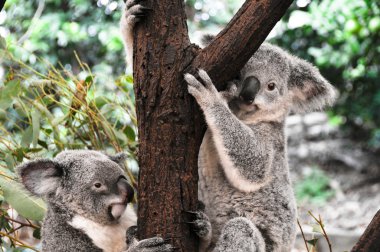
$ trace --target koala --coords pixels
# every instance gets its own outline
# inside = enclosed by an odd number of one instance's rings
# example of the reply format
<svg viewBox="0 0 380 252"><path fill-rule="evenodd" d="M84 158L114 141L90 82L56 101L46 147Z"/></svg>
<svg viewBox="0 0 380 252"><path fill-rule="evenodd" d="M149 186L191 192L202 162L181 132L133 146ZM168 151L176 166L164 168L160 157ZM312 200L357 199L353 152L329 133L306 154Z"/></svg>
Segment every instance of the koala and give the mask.
<svg viewBox="0 0 380 252"><path fill-rule="evenodd" d="M240 72L240 78L226 91L218 92L206 72L199 69L200 82L191 74L185 74L189 92L196 100L203 112L208 126L200 148L198 161L199 177L199 199L206 205L205 212L195 212L197 220L192 223L196 228L201 239L201 251L235 252L252 251L291 251L296 235L296 205L289 175L286 138L284 130L285 119L290 111L301 112L319 110L328 105L332 105L337 93L334 87L309 63L289 54L278 47L264 43L249 60Z"/></svg>
<svg viewBox="0 0 380 252"><path fill-rule="evenodd" d="M200 147L198 163L199 180L198 187L198 197L205 205L205 211L187 211L195 218L190 223L200 238L200 251L231 252L263 251L279 252L291 250L296 236L296 205L290 179L287 158L287 141L284 129L285 120L290 111L300 113L322 109L326 106L332 105L337 95L335 88L321 76L318 70L309 63L291 55L278 47L264 43L240 71L239 78L232 83L226 91L218 92L206 72L202 70L199 71L200 82L191 74L185 74L189 92L196 100L204 114L208 127ZM121 22L121 26L128 56L132 58L133 26L148 12L137 0L128 0ZM213 37L205 37L204 43L209 42Z"/></svg>
<svg viewBox="0 0 380 252"><path fill-rule="evenodd" d="M26 162L16 168L22 184L33 195L44 198L47 203L47 212L42 225L42 251L94 251L117 252L125 251L130 252L161 252L172 251L171 247L160 237L155 237L139 241L135 238L137 217L130 203L134 196L134 191L124 175L121 164L125 158L123 152L112 157L101 152L88 150L69 150L60 153L53 159L39 159Z"/></svg>

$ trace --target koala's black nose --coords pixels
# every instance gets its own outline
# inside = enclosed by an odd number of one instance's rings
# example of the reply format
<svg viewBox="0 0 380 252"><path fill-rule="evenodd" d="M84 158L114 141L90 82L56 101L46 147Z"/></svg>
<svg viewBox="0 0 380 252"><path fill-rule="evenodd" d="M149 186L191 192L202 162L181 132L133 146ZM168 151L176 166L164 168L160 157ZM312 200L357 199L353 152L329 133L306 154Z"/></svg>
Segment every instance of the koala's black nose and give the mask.
<svg viewBox="0 0 380 252"><path fill-rule="evenodd" d="M125 177L120 177L117 183L117 186L119 194L126 198L127 202L131 202L133 200L134 194L134 190L132 186L130 185Z"/></svg>
<svg viewBox="0 0 380 252"><path fill-rule="evenodd" d="M250 104L254 101L255 97L260 89L260 82L256 77L252 76L250 76L245 79L242 86L242 89L239 95L239 98L246 103Z"/></svg>

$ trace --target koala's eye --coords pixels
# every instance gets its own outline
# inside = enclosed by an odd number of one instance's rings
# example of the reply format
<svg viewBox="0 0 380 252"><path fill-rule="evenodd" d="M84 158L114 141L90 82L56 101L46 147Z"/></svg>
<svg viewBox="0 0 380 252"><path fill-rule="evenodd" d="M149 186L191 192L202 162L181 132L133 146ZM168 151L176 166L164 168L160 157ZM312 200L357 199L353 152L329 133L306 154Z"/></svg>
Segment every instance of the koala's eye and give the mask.
<svg viewBox="0 0 380 252"><path fill-rule="evenodd" d="M275 84L271 82L272 83L269 83L267 87L269 91L273 91L275 89L276 85Z"/></svg>
<svg viewBox="0 0 380 252"><path fill-rule="evenodd" d="M95 188L99 188L103 185L101 183L97 182L94 184Z"/></svg>

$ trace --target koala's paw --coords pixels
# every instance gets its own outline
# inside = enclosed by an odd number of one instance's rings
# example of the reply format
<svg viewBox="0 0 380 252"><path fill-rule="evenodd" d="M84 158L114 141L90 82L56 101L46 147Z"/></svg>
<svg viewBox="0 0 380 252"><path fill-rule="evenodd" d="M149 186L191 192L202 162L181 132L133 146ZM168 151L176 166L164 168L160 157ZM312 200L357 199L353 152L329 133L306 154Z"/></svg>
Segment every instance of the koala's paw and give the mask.
<svg viewBox="0 0 380 252"><path fill-rule="evenodd" d="M201 211L197 211L193 212L191 211L187 211L187 213L193 215L193 220L194 221L188 222L191 226L194 231L198 236L200 238L203 240L208 240L211 238L212 232L211 224L208 217L205 213Z"/></svg>
<svg viewBox="0 0 380 252"><path fill-rule="evenodd" d="M146 17L149 11L152 11L152 9L145 7L138 3L142 0L127 0L126 2L125 9L126 7L125 11L124 16L125 14L125 19L129 27L130 26L132 28L134 27L136 23L140 22L142 18Z"/></svg>
<svg viewBox="0 0 380 252"><path fill-rule="evenodd" d="M223 101L223 99L213 84L211 79L208 75L204 70L200 69L198 73L200 78L202 82L198 81L193 75L187 73L184 77L185 79L188 84L188 91L196 100L202 109L204 109L208 106L212 106L215 102L219 101Z"/></svg>
<svg viewBox="0 0 380 252"><path fill-rule="evenodd" d="M170 252L174 251L174 247L171 245L167 243L167 241L160 237L154 237L138 241L136 238L137 232L137 226L131 226L127 231L126 236L128 248L125 252Z"/></svg>

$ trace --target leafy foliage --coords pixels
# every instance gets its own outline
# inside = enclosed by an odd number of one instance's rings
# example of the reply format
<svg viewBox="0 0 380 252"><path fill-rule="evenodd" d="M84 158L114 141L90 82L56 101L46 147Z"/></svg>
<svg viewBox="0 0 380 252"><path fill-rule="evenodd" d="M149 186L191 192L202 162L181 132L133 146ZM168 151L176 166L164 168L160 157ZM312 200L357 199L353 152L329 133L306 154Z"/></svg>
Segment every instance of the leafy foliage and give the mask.
<svg viewBox="0 0 380 252"><path fill-rule="evenodd" d="M295 191L296 197L298 201L309 201L317 205L323 205L328 199L334 195L334 191L330 187L330 179L326 176L322 170L314 168L308 174L304 176L303 180L295 185Z"/></svg>
<svg viewBox="0 0 380 252"><path fill-rule="evenodd" d="M93 71L116 76L122 74L125 68L123 53L123 44L120 35L118 24L121 14L122 0L114 1L62 0L33 0L29 1L15 0L7 0L2 15L5 23L0 22L0 36L6 37L9 47L9 51L18 59L40 71L44 70L44 65L36 57L44 58L57 68L59 61L67 70L79 71L80 67L73 52L76 51L82 60L92 66Z"/></svg>

